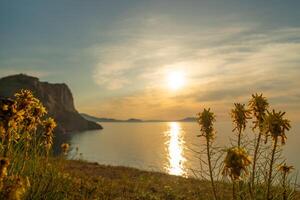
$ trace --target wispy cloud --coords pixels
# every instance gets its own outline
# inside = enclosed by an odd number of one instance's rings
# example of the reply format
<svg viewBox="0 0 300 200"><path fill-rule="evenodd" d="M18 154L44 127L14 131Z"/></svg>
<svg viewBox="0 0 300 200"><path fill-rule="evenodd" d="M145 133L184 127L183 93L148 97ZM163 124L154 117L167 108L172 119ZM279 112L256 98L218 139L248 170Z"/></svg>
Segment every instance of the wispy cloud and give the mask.
<svg viewBox="0 0 300 200"><path fill-rule="evenodd" d="M109 101L110 106L123 107L127 110L138 107L160 116L159 110L167 110L173 114L184 101L185 105L181 107L187 111L183 114L194 113L196 107L213 104L219 108L220 112L224 111L224 106L237 100L245 101L253 92L263 92L277 105L285 101L293 106L298 98L300 83L299 79L300 73L299 65L300 61L300 28L285 28L269 30L261 30L252 25L248 27L241 26L223 27L203 30L192 28L188 34L179 31L171 33L165 30L159 19L151 21L145 20L145 26L131 27L121 31L124 40L93 48L94 54L98 56L99 61L95 69L93 79L104 89L118 89L135 88L134 95L129 94L118 97L118 101L113 102ZM179 69L185 71L188 81L185 89L175 94L166 91L164 81L166 74L170 71ZM152 115L142 113L135 114L144 117ZM157 26L161 26L164 31L160 32ZM294 114L300 110L290 109ZM154 26L156 31L154 35L151 27ZM105 105L100 112L105 113Z"/></svg>

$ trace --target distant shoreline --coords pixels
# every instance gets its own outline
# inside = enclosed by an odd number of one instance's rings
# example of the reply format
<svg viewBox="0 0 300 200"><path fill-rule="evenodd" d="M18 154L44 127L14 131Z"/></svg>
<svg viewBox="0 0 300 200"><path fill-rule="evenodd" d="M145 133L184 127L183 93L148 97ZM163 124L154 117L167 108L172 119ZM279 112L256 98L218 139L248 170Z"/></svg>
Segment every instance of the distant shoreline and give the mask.
<svg viewBox="0 0 300 200"><path fill-rule="evenodd" d="M126 120L123 120L111 118L101 118L92 116L84 113L80 113L81 115L81 116L90 121L102 123L105 122L111 122L118 123L116 122L123 123L137 123L148 122L146 123L153 122L197 122L197 119L193 117L187 117L183 119L169 120L144 120L135 118L131 118Z"/></svg>
<svg viewBox="0 0 300 200"><path fill-rule="evenodd" d="M95 122L104 123L155 123L153 122L158 123L174 122L185 122L190 123L194 123L197 121L182 121L178 120L162 121L138 121L134 122L123 120L125 121L97 121Z"/></svg>

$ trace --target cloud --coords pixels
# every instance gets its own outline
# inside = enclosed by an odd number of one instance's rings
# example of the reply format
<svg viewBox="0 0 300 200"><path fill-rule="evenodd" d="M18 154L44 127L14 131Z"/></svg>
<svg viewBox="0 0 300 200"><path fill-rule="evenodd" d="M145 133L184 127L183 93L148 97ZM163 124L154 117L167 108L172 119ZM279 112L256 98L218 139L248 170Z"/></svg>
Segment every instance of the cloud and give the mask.
<svg viewBox="0 0 300 200"><path fill-rule="evenodd" d="M256 26L238 26L201 29L193 28L189 32L171 28L172 34L162 25L157 16L154 20L146 20L137 27L129 27L119 32L123 40L109 43L91 49L99 61L95 68L93 78L100 87L105 90L126 90L134 88L130 93L119 96L117 101L106 101L110 108L115 107L122 108L122 112L131 109L138 116L168 116L164 113L176 113L180 110L185 114L193 114L199 105L216 106L220 112L225 112L225 107L236 101L246 101L253 92L263 92L276 105L280 105L285 102L289 104L286 108L295 114L300 109L292 110L298 98L300 83L299 79L300 73L300 56L300 28L288 28L261 30ZM185 89L174 94L166 90L164 80L167 73L173 70L182 70L186 72L188 83ZM142 113L145 108L149 113ZM157 27L162 26L162 32ZM155 32L150 29L154 27ZM108 111L103 108L104 113Z"/></svg>
<svg viewBox="0 0 300 200"><path fill-rule="evenodd" d="M171 23L168 18L161 16L149 16L146 18L140 18L136 17L127 19L117 26L115 30L106 34L114 38L122 38L122 40L117 39L91 48L91 50L98 60L98 64L95 67L93 78L97 84L107 89L117 89L111 86L116 81L122 80L118 88L130 86L138 81L142 86L152 84L148 82L145 82L143 78L147 78L148 74L162 76L162 71L166 72L173 68L191 68L191 65L197 65L201 57L205 56L208 46L211 50L217 43L221 43L232 37L248 30L248 28L237 26L219 28L201 29L202 28L189 31L183 31L183 28ZM151 82L158 82L156 80Z"/></svg>

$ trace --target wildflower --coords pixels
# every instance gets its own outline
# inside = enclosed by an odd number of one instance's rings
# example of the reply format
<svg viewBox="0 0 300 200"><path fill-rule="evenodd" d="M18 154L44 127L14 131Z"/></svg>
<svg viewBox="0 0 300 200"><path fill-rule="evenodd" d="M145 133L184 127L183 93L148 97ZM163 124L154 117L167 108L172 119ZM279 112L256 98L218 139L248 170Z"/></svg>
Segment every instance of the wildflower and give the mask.
<svg viewBox="0 0 300 200"><path fill-rule="evenodd" d="M61 146L62 149L64 154L66 155L69 148L69 144L65 143L64 142Z"/></svg>
<svg viewBox="0 0 300 200"><path fill-rule="evenodd" d="M36 107L33 108L33 115L36 116L41 117L45 114L47 113L46 108L39 103Z"/></svg>
<svg viewBox="0 0 300 200"><path fill-rule="evenodd" d="M5 137L6 130L5 129L2 122L0 122L0 136L1 138Z"/></svg>
<svg viewBox="0 0 300 200"><path fill-rule="evenodd" d="M53 132L54 128L57 126L56 123L53 118L50 117L43 121L43 125L45 129L45 132Z"/></svg>
<svg viewBox="0 0 300 200"><path fill-rule="evenodd" d="M260 95L256 94L252 94L252 98L249 102L248 107L249 105L250 110L253 114L255 119L253 122L255 126L251 129L253 130L257 128L259 129L258 137L257 137L253 156L252 175L250 181L251 186L250 191L251 189L251 192L254 187L255 180L256 174L256 163L258 159L259 151L261 142L261 138L263 133L263 127L264 119L266 115L267 109L269 106L269 104L266 98L261 94Z"/></svg>
<svg viewBox="0 0 300 200"><path fill-rule="evenodd" d="M275 112L275 110L271 111L273 112L267 112L267 114L264 119L264 128L266 136L266 137L271 136L273 140L273 148L271 154L271 156L269 168L269 172L267 182L267 197L269 200L271 193L271 186L273 169L273 165L275 161L274 157L276 150L279 136L281 139L281 143L285 145L286 138L285 131L290 129L290 121L282 117L285 115L285 112Z"/></svg>
<svg viewBox="0 0 300 200"><path fill-rule="evenodd" d="M3 187L3 182L4 180L7 176L7 168L9 164L9 160L6 158L0 158L0 192Z"/></svg>
<svg viewBox="0 0 300 200"><path fill-rule="evenodd" d="M25 194L26 190L30 187L30 183L28 177L24 178L22 178L18 176L14 177L12 177L12 183L6 188L5 189L6 193L5 195L6 199L13 200L21 200L23 195Z"/></svg>
<svg viewBox="0 0 300 200"><path fill-rule="evenodd" d="M267 136L271 136L274 141L278 139L279 136L281 139L281 143L284 144L285 144L286 138L285 131L290 129L291 128L289 120L283 118L283 117L285 114L285 112L275 112L275 110L271 111L273 112L266 112L269 113L265 116L264 121L265 119L264 125L265 133Z"/></svg>
<svg viewBox="0 0 300 200"><path fill-rule="evenodd" d="M231 116L233 120L233 122L235 126L233 130L233 131L238 130L239 132L245 130L247 121L249 119L251 119L250 115L250 111L245 108L245 104L235 103L234 105L234 109L231 110Z"/></svg>
<svg viewBox="0 0 300 200"><path fill-rule="evenodd" d="M232 147L227 150L227 154L225 159L224 162L225 165L223 171L223 175L228 175L233 179L231 180L236 180L240 179L240 177L243 171L247 174L248 173L247 168L251 163L251 159L244 148L238 147Z"/></svg>
<svg viewBox="0 0 300 200"><path fill-rule="evenodd" d="M3 104L2 107L3 112L4 111L8 111L9 107L7 104Z"/></svg>
<svg viewBox="0 0 300 200"><path fill-rule="evenodd" d="M278 167L278 171L280 171L284 173L285 174L287 174L291 172L294 168L293 166L287 166L285 162L284 164L283 164L279 166Z"/></svg>
<svg viewBox="0 0 300 200"><path fill-rule="evenodd" d="M254 123L254 125L253 129L257 128L261 128L264 118L266 114L267 109L269 106L269 104L266 98L262 96L262 94L259 95L257 94L254 95L254 94L253 93L252 98L249 102L250 111L254 113L253 114L256 119L253 123Z"/></svg>
<svg viewBox="0 0 300 200"><path fill-rule="evenodd" d="M215 116L213 112L210 112L210 109L204 109L203 112L198 114L198 123L199 123L201 127L200 132L201 130L202 134L197 136L202 136L206 137L208 139L214 139L214 136L215 132L213 126L213 125L215 121Z"/></svg>
<svg viewBox="0 0 300 200"><path fill-rule="evenodd" d="M231 110L231 116L233 120L234 126L235 126L233 130L232 131L238 130L238 146L242 145L241 144L241 137L242 131L244 131L246 127L247 120L251 118L250 115L250 111L245 108L245 104L236 103L234 104L235 108Z"/></svg>
<svg viewBox="0 0 300 200"><path fill-rule="evenodd" d="M15 121L16 121L20 122L24 120L25 110L20 110L15 112L14 117Z"/></svg>
<svg viewBox="0 0 300 200"><path fill-rule="evenodd" d="M287 193L287 178L288 174L295 168L292 166L287 166L285 162L284 164L282 164L278 167L278 171L281 171L282 173L282 186L283 190L282 193L282 198L283 200L287 200L288 199L287 196L288 196Z"/></svg>
<svg viewBox="0 0 300 200"><path fill-rule="evenodd" d="M211 161L212 157L212 153L211 149L212 145L212 140L214 139L215 135L215 131L213 126L215 121L215 117L214 113L209 110L211 109L204 109L203 112L202 112L198 114L199 118L198 117L198 122L201 128L201 130L200 128L201 134L197 136L200 137L202 136L205 137L206 141L206 150L209 172L212 188L213 196L214 194L214 199L217 200L218 199L215 185L213 177L213 169Z"/></svg>
<svg viewBox="0 0 300 200"><path fill-rule="evenodd" d="M43 137L44 139L44 144L46 151L46 156L48 156L49 151L53 143L53 133L54 129L56 126L56 124L53 118L49 118L43 121L43 126L45 130L45 133Z"/></svg>
<svg viewBox="0 0 300 200"><path fill-rule="evenodd" d="M31 124L35 124L38 122L40 122L40 118L44 116L47 112L46 109L38 99L34 97L31 91L29 90L21 90L21 91L15 94L18 111L21 111L25 113L26 115L25 117L26 119L31 121Z"/></svg>
<svg viewBox="0 0 300 200"><path fill-rule="evenodd" d="M8 159L6 158L0 158L0 180L6 177L7 175L7 168L10 163Z"/></svg>

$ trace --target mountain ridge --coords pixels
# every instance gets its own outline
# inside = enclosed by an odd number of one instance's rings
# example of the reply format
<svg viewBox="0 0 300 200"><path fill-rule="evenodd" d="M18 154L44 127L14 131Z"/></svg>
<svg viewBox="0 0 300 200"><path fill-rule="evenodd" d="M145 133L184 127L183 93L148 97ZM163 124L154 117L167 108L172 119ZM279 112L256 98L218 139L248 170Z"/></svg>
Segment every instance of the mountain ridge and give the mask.
<svg viewBox="0 0 300 200"><path fill-rule="evenodd" d="M115 119L113 118L97 117L84 113L80 113L80 115L89 120L96 122L170 122L174 121L179 122L195 122L198 120L194 117L187 117L182 119L172 120L161 120L157 119L151 120L147 120L132 118L130 118L126 120Z"/></svg>

